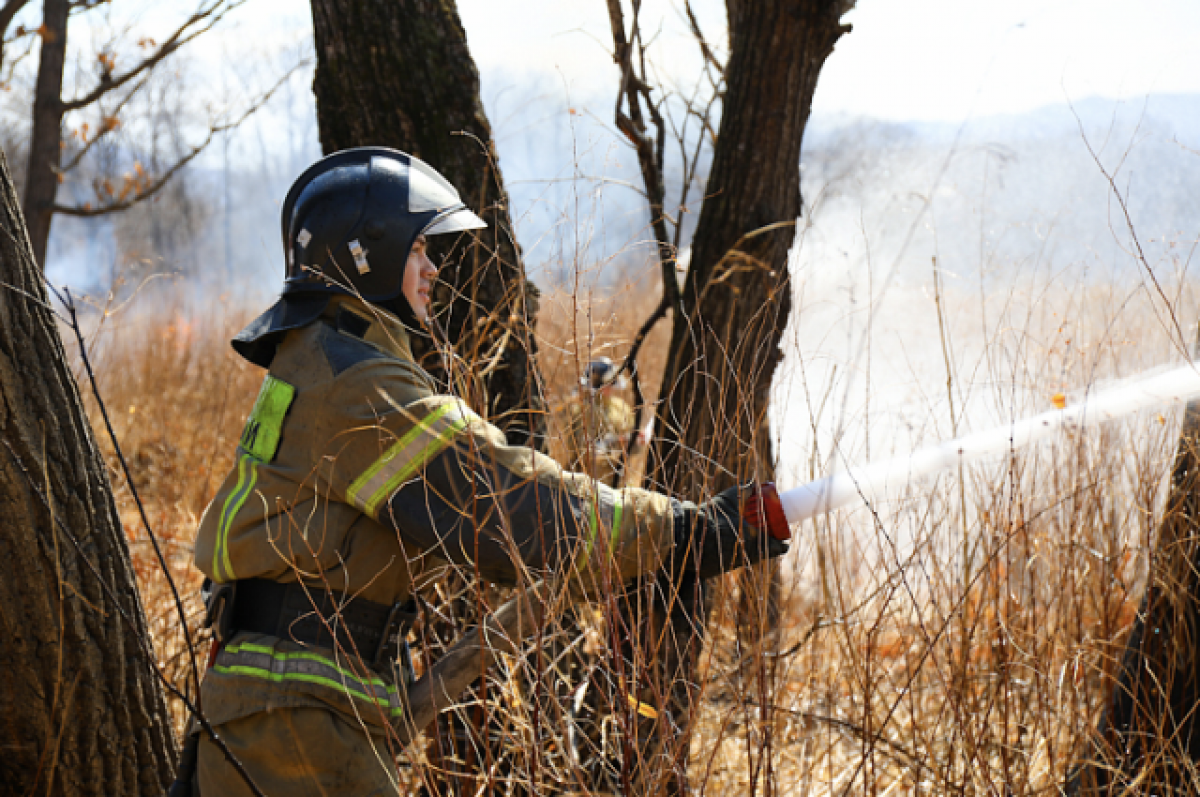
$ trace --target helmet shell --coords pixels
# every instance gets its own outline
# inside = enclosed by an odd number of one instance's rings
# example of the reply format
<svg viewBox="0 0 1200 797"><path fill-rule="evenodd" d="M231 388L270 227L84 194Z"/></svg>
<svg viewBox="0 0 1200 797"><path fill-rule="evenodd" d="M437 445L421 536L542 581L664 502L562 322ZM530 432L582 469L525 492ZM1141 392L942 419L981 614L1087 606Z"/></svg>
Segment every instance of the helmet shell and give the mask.
<svg viewBox="0 0 1200 797"><path fill-rule="evenodd" d="M455 188L430 166L406 153L382 147L364 147L337 152L312 165L295 181L284 202L281 214L281 232L286 260L286 273L282 295L321 293L345 293L373 302L389 301L401 293L407 258L417 237L487 227L483 221L466 207Z"/></svg>
<svg viewBox="0 0 1200 797"><path fill-rule="evenodd" d="M624 387L624 378L620 377L619 370L610 357L600 356L590 362L580 380L582 386L591 391L597 391L610 386L618 388Z"/></svg>
<svg viewBox="0 0 1200 797"><path fill-rule="evenodd" d="M464 205L454 187L431 166L401 151L380 147L366 147L341 151L323 158L299 176L286 196L281 213L281 230L286 263L284 284L279 301L240 332L231 342L237 352L254 364L268 368L282 334L313 322L324 310L331 294L348 294L375 303L391 303L401 295L408 256L417 237L483 228L488 226Z"/></svg>

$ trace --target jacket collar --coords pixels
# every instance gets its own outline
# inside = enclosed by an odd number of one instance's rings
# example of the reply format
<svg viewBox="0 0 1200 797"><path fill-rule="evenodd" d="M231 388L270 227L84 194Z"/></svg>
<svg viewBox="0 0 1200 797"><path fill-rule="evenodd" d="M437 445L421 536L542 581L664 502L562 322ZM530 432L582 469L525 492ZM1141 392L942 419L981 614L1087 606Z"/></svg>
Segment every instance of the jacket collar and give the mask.
<svg viewBox="0 0 1200 797"><path fill-rule="evenodd" d="M401 359L412 361L411 332L395 315L377 306L352 296L333 296L321 316L330 321L341 330L357 337L381 350ZM356 330L345 329L347 320L352 320ZM342 315L342 323L338 323Z"/></svg>

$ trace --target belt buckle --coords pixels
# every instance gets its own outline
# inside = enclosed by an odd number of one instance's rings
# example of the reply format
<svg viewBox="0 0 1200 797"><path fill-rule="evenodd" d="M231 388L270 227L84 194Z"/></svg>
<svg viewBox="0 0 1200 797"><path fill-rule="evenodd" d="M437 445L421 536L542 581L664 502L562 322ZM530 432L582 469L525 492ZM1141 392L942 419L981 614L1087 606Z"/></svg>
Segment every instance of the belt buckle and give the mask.
<svg viewBox="0 0 1200 797"><path fill-rule="evenodd" d="M206 578L206 582L202 588L202 596L206 609L204 627L213 629L213 635L218 645L223 645L232 634L233 606L236 595L237 582L215 583Z"/></svg>
<svg viewBox="0 0 1200 797"><path fill-rule="evenodd" d="M407 602L397 602L391 607L383 630L383 634L374 658L374 665L377 669L390 662L397 655L405 658L406 648L404 637L415 622L419 612L416 602L410 598Z"/></svg>

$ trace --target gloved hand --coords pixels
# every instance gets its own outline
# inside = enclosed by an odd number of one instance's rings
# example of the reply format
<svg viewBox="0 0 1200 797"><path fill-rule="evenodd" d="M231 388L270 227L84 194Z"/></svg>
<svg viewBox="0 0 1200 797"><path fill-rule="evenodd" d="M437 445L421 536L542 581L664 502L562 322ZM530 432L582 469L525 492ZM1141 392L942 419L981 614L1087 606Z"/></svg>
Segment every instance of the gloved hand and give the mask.
<svg viewBox="0 0 1200 797"><path fill-rule="evenodd" d="M773 484L767 483L760 486L752 484L730 488L698 506L689 502L679 502L675 515L675 562L677 570L690 571L705 579L757 562L783 555L789 549L786 540L790 538L790 531Z"/></svg>

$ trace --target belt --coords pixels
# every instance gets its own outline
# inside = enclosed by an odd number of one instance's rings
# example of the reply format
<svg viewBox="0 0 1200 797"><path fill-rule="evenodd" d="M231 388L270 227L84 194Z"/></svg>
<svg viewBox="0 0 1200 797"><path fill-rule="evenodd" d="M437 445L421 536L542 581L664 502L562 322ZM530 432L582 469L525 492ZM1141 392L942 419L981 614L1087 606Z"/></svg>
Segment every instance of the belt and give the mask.
<svg viewBox="0 0 1200 797"><path fill-rule="evenodd" d="M403 639L419 615L419 609L414 598L388 606L358 598L349 600L342 594L296 583L285 584L263 579L245 579L223 584L206 583L205 600L208 609L206 624L212 626L218 642L223 643L238 631L261 633L302 644L334 649L340 647L377 668L398 657L407 658L407 646Z"/></svg>

